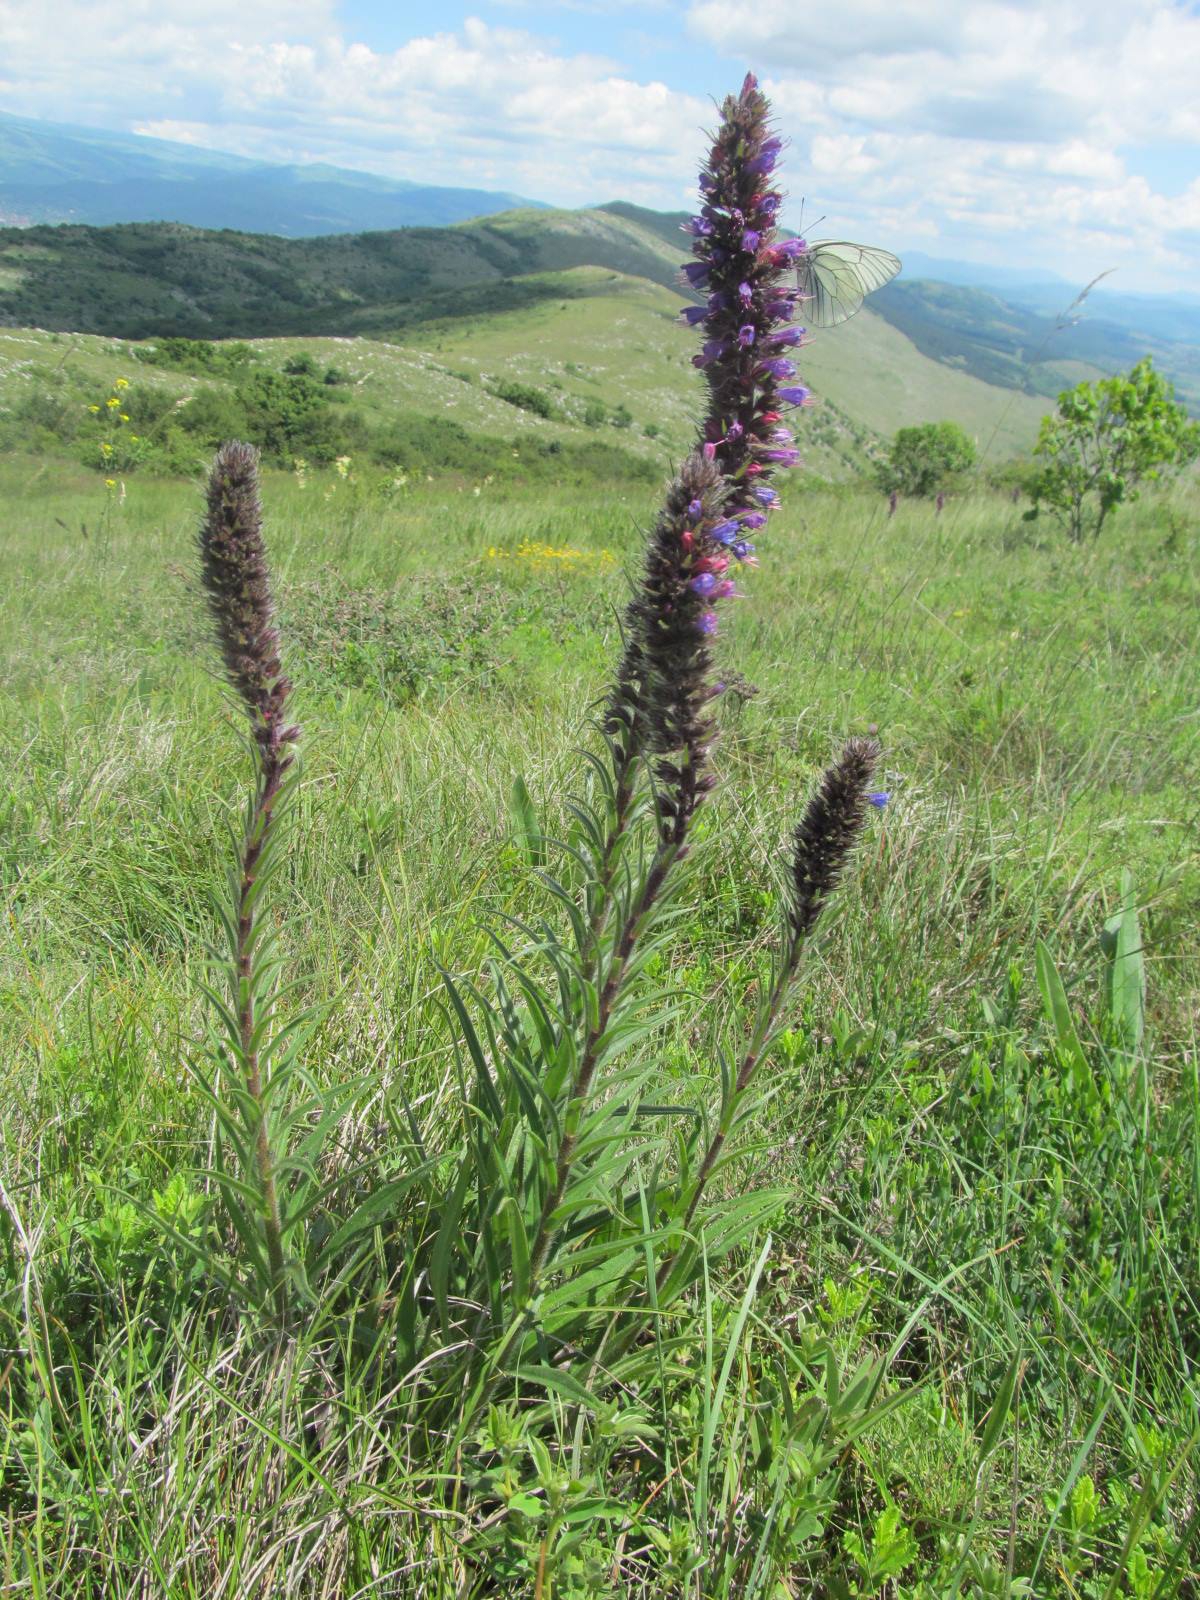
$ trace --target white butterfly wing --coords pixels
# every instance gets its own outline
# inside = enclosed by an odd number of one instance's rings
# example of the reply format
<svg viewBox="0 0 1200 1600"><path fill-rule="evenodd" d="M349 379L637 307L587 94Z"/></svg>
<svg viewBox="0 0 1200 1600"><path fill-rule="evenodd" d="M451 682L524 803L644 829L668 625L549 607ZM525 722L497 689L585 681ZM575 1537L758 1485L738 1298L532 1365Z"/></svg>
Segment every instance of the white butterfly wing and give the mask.
<svg viewBox="0 0 1200 1600"><path fill-rule="evenodd" d="M885 250L844 241L821 241L810 245L797 264L797 287L808 300L801 313L811 326L832 327L854 315L862 306L865 296L886 284L900 272L902 263L894 254Z"/></svg>

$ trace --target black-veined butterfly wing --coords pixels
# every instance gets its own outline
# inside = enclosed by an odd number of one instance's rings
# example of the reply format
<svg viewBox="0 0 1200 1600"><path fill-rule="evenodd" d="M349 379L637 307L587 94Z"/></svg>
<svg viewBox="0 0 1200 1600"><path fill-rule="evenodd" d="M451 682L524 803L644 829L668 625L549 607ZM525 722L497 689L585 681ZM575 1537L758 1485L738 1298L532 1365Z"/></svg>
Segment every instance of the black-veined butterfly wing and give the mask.
<svg viewBox="0 0 1200 1600"><path fill-rule="evenodd" d="M861 309L865 296L889 282L901 269L901 261L892 253L882 249L843 241L822 241L811 244L797 262L797 287L807 299L800 313L809 325L828 328L848 319Z"/></svg>

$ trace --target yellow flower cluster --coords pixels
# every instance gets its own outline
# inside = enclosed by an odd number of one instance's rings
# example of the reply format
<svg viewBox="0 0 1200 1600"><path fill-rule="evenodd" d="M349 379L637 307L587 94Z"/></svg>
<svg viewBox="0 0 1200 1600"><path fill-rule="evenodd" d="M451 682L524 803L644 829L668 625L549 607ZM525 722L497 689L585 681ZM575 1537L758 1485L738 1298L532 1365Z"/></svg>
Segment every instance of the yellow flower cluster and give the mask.
<svg viewBox="0 0 1200 1600"><path fill-rule="evenodd" d="M496 546L489 546L486 553L489 560L515 560L538 570L545 570L556 564L565 569L574 570L604 569L615 564L615 558L609 550L584 551L574 547L555 547L543 542L525 539L513 549Z"/></svg>

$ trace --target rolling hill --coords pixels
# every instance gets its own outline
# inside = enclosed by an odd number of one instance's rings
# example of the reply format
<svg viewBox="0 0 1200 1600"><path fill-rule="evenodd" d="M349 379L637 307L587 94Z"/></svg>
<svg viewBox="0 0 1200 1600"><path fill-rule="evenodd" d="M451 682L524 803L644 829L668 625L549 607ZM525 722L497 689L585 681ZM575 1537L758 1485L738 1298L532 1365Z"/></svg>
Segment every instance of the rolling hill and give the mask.
<svg viewBox="0 0 1200 1600"><path fill-rule="evenodd" d="M0 221L21 224L70 222L96 225L164 221L215 229L246 229L292 237L416 226L446 226L465 219L534 204L513 195L472 188L441 187L390 179L327 165L285 165L260 162L171 141L0 115Z"/></svg>

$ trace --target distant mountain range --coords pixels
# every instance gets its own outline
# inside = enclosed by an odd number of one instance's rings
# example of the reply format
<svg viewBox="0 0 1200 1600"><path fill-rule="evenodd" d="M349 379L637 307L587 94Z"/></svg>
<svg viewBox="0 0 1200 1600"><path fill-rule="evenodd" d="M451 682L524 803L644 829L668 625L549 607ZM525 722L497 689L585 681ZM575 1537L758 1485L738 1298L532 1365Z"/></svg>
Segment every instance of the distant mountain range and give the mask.
<svg viewBox="0 0 1200 1600"><path fill-rule="evenodd" d="M295 237L418 226L446 226L465 219L538 204L508 193L436 186L389 179L326 165L278 165L196 148L183 143L0 115L0 223L20 225L67 222L100 225L134 222L177 222L208 229L244 229Z"/></svg>
<svg viewBox="0 0 1200 1600"><path fill-rule="evenodd" d="M503 194L399 184L335 168L270 166L173 143L0 117L0 210L33 225L0 229L0 324L143 338L172 334L206 338L397 333L423 323L459 321L583 293L583 278L560 282L554 275L589 266L675 289L686 243L678 228L685 214L663 214L620 202L572 212L520 203ZM1126 296L1101 283L1071 310L1079 286L1018 266L995 268L913 254L901 277L871 297L868 305L928 359L994 386L1042 398L1080 380L1123 370L1150 353L1191 409L1200 412L1200 296ZM112 216L119 226L82 225Z"/></svg>

